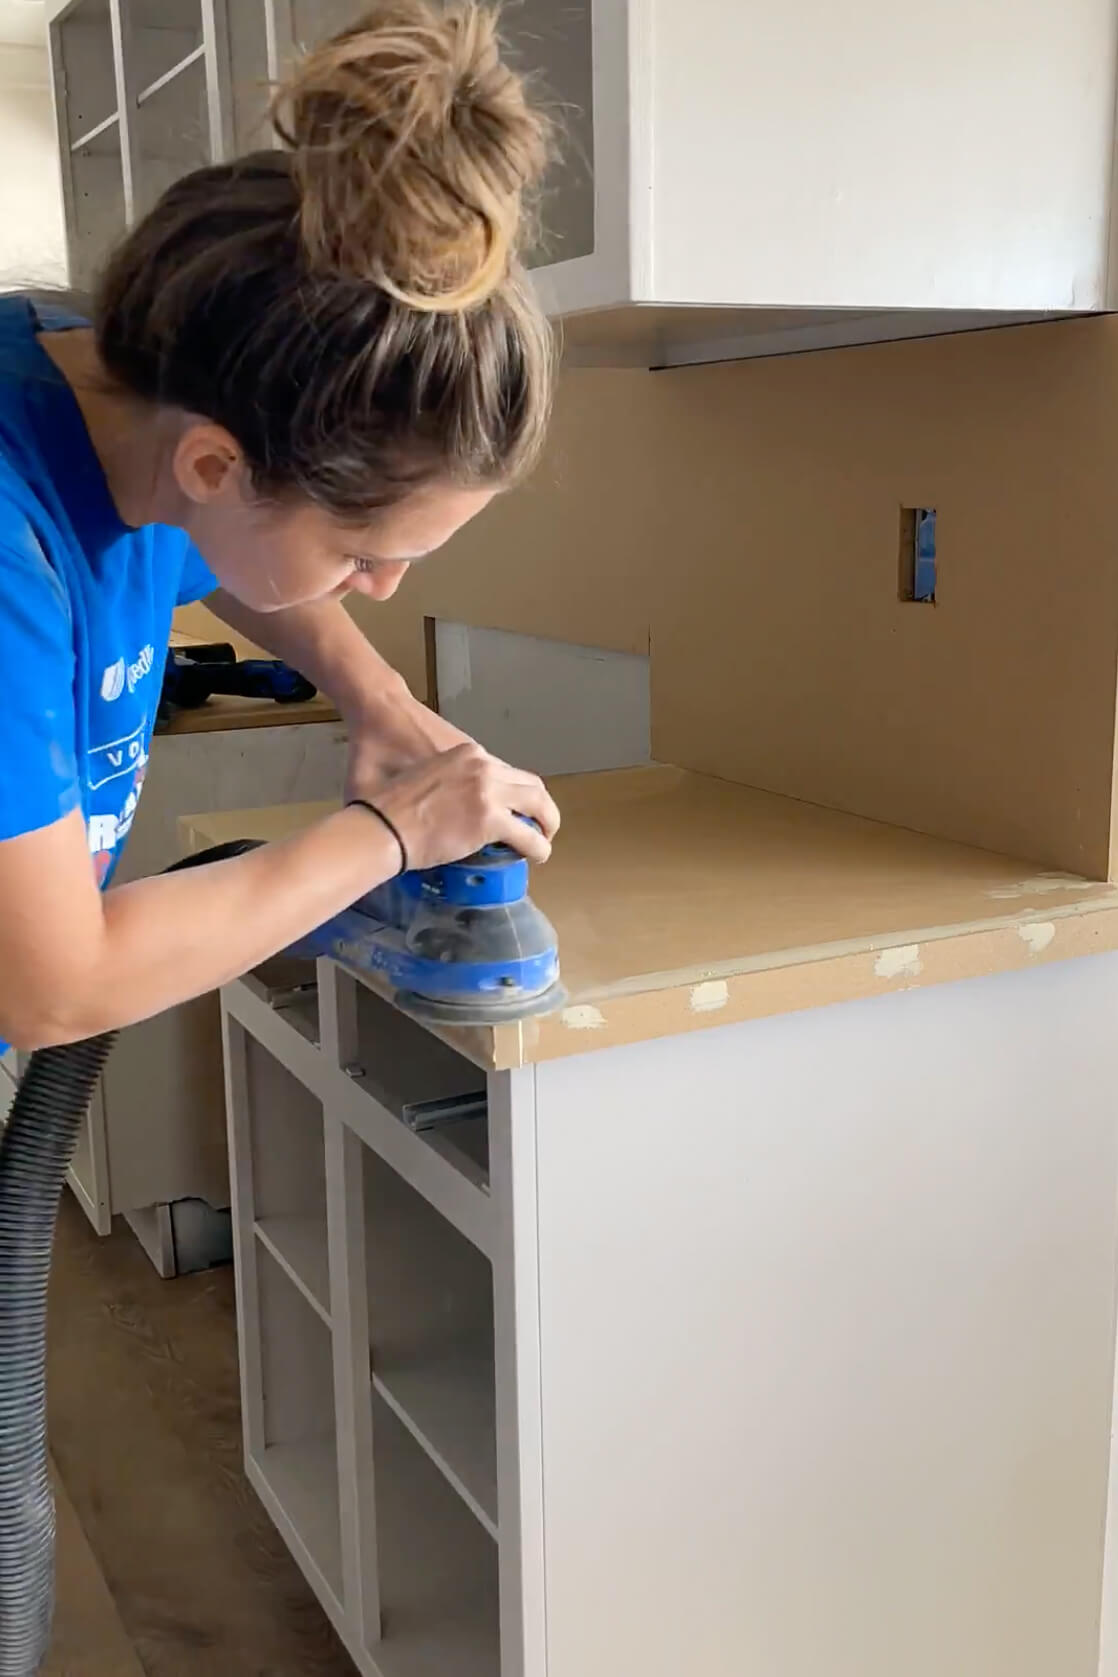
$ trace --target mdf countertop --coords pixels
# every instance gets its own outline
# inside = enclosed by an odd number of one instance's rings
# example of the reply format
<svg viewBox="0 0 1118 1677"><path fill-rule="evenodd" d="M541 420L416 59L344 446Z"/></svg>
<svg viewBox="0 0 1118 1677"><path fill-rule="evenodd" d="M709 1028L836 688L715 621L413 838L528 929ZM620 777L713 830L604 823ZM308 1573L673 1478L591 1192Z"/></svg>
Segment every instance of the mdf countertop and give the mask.
<svg viewBox="0 0 1118 1677"><path fill-rule="evenodd" d="M440 1032L485 1067L500 1069L848 1000L1029 967L1037 963L1118 949L1118 888L670 767L655 767L561 778L552 783L564 821L550 864L533 870L531 896L557 928L567 1005L556 1014L516 1025ZM185 817L181 824L187 849L200 849L233 837L280 839L337 807L323 804Z"/></svg>

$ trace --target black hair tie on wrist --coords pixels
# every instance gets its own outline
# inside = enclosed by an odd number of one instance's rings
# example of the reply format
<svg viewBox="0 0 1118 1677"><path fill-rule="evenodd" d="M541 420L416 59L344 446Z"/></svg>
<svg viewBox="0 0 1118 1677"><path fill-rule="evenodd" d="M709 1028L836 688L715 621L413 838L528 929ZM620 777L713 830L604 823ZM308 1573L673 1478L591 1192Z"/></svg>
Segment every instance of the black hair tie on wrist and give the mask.
<svg viewBox="0 0 1118 1677"><path fill-rule="evenodd" d="M362 798L350 799L346 807L360 807L374 815L392 835L398 845L401 859L400 875L409 871L409 859L406 844L396 825L379 807L370 801Z"/></svg>

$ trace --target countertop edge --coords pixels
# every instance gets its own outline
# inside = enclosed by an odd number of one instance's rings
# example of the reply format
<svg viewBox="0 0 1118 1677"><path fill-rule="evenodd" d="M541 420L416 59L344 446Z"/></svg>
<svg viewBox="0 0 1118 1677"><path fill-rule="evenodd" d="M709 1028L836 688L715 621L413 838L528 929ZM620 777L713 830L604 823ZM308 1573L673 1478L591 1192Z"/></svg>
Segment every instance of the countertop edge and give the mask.
<svg viewBox="0 0 1118 1677"><path fill-rule="evenodd" d="M806 959L773 963L720 977L703 976L620 993L578 996L558 1014L491 1031L492 1069L503 1070L713 1028L958 981L1028 970L1035 966L1118 950L1118 891L1111 897L1054 910L1049 915L1032 910L989 926L946 929L909 942L894 940L828 955L823 949Z"/></svg>

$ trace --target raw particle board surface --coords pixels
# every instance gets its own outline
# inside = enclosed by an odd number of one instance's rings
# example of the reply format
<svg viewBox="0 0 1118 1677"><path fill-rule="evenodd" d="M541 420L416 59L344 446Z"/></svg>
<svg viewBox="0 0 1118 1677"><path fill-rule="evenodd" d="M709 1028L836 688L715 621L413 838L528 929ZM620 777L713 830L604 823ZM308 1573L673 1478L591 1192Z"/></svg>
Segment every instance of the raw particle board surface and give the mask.
<svg viewBox="0 0 1118 1677"><path fill-rule="evenodd" d="M568 1004L558 1015L491 1030L446 1034L461 1050L486 1067L502 1069L674 1034L1118 948L1118 887L1039 869L1022 862L677 769L657 767L555 780L553 784L565 820L551 864L533 872L532 897L557 927ZM329 811L330 805L305 806L187 818L180 824L189 850L241 836L279 839Z"/></svg>
<svg viewBox="0 0 1118 1677"><path fill-rule="evenodd" d="M659 480L671 474L671 431L664 426L673 404L665 381L641 370L581 370L561 380L545 457L524 485L498 498L441 549L413 568L392 600L376 603L356 594L349 603L353 617L383 655L419 694L426 690L424 619L428 617L638 655L649 652L651 598L662 581L655 562L661 540Z"/></svg>
<svg viewBox="0 0 1118 1677"><path fill-rule="evenodd" d="M1112 812L1118 672L1118 570L1111 561L1118 402L1118 320L1091 319L670 374L672 471L685 493L662 492L658 548L648 559L662 585L653 614L653 752L660 760L974 845L1039 858L1048 866L1106 878L1118 849ZM900 600L898 582L902 507L937 509L938 577L935 606Z"/></svg>
<svg viewBox="0 0 1118 1677"><path fill-rule="evenodd" d="M287 727L306 724L339 723L340 717L335 707L322 694L305 703L279 704L270 700L249 699L225 695L216 695L198 709L177 711L166 725L157 729L160 737L266 727Z"/></svg>
<svg viewBox="0 0 1118 1677"><path fill-rule="evenodd" d="M561 377L554 426L539 469L412 573L391 602L353 601L355 619L418 692L424 692L424 617L652 656L652 754L660 761L1094 877L1118 871L1118 818L1112 812L1118 679L1118 569L1111 562L1118 399L1118 318L1105 317L655 373L570 368ZM935 607L899 599L902 508L938 510L939 577Z"/></svg>

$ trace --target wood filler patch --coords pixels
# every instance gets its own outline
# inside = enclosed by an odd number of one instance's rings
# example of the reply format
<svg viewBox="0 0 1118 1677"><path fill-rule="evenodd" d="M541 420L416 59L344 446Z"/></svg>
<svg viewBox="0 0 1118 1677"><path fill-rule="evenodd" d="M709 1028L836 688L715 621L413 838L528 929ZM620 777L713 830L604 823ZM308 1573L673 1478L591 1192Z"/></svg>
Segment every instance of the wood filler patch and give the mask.
<svg viewBox="0 0 1118 1677"><path fill-rule="evenodd" d="M606 1021L599 1009L589 1005L579 1005L566 1008L561 1015L562 1024L567 1028L573 1030L596 1030L605 1028Z"/></svg>
<svg viewBox="0 0 1118 1677"><path fill-rule="evenodd" d="M1097 883L1078 876L1055 872L1047 872L1017 883L991 889L987 894L992 900L1012 900L1028 896L1050 894L1060 892L1090 891L1097 887Z"/></svg>
<svg viewBox="0 0 1118 1677"><path fill-rule="evenodd" d="M918 976L923 969L919 944L895 947L881 951L875 960L875 973L880 978L888 980Z"/></svg>
<svg viewBox="0 0 1118 1677"><path fill-rule="evenodd" d="M708 981L692 987L690 994L690 1009L696 1013L703 1013L717 1011L725 1007L729 999L729 987L725 981Z"/></svg>

